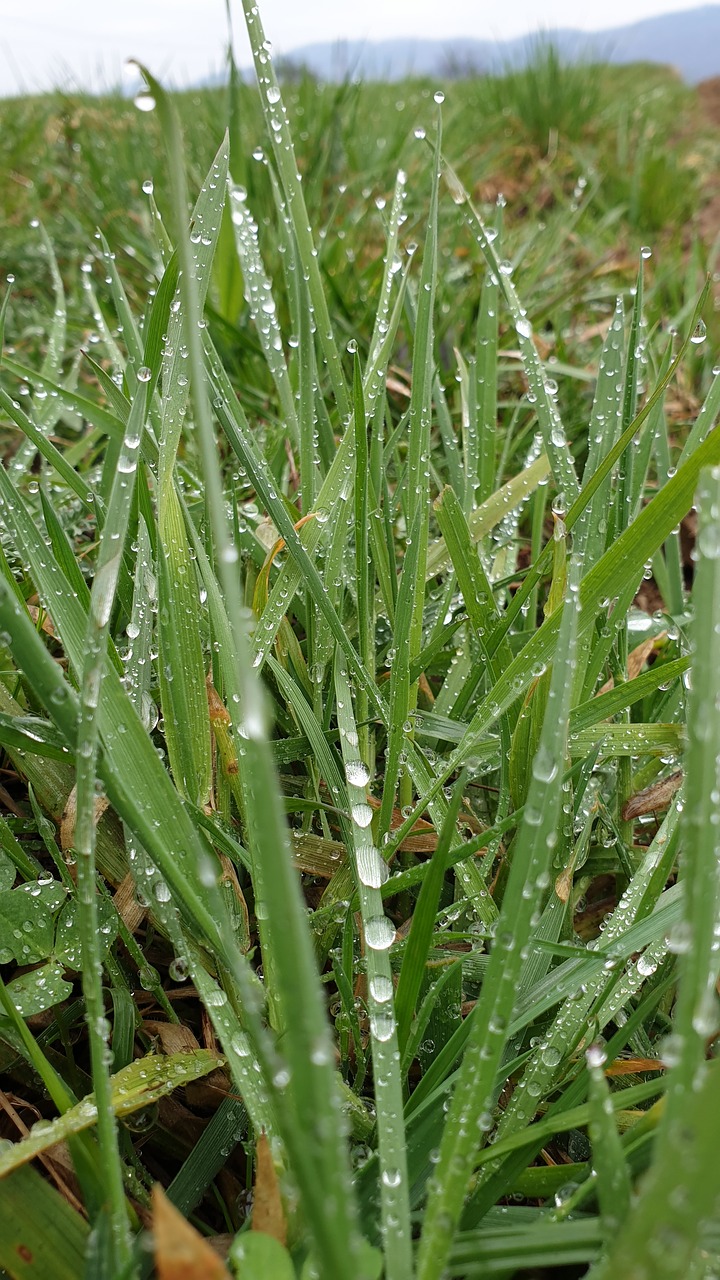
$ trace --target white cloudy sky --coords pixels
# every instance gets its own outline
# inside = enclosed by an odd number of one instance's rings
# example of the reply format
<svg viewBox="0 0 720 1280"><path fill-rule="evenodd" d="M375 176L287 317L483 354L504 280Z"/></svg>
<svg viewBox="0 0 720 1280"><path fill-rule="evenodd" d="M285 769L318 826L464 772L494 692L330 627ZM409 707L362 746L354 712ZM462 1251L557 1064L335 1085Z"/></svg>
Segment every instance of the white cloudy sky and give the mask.
<svg viewBox="0 0 720 1280"><path fill-rule="evenodd" d="M135 56L177 84L192 81L221 65L225 40L225 0L64 0L0 0L0 95L45 88L70 81L98 89L119 82L124 59ZM604 0L579 6L576 0L517 0L504 6L479 0L345 0L259 0L266 31L276 50L283 53L310 42L343 38L376 39L407 36L470 36L499 39L562 25L596 30L631 22L654 14L698 7L699 0ZM232 0L237 52L244 63L247 59L240 0Z"/></svg>

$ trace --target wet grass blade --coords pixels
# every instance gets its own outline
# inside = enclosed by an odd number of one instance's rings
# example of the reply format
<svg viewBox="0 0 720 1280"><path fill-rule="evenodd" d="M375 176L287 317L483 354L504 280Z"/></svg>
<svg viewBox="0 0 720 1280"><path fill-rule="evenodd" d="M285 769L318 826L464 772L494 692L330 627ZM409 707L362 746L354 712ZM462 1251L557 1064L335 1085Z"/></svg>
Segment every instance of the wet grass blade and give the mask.
<svg viewBox="0 0 720 1280"><path fill-rule="evenodd" d="M199 434L213 540L229 625L227 642L223 647L226 690L230 703L237 708L233 726L245 798L246 821L255 863L263 866L262 901L255 906L257 915L265 910L283 1013L283 1055L271 1052L259 1024L257 1000L243 962L223 936L219 950L236 983L269 1086L273 1090L314 1244L315 1260L324 1277L354 1275L358 1244L344 1140L345 1136L327 1019L300 887L293 864L288 829L267 734L263 696L249 660L243 607L235 570L237 555L227 522L204 369L200 299L190 265L190 246L180 223L186 206L182 146L178 120L169 98L153 78L144 72L160 110L174 187L175 208L181 228L179 254L191 397Z"/></svg>
<svg viewBox="0 0 720 1280"><path fill-rule="evenodd" d="M372 811L367 802L367 787L370 777L366 763L357 757L357 733L347 672L339 655L335 671L339 724L352 822L355 869L364 937L368 1008L370 1021L380 1174L380 1196L384 1252L387 1280L410 1280L412 1273L411 1237L401 1075L399 1068L398 1033L394 1004L394 987L389 953L395 937L395 927L384 912L380 887L388 872L380 852L375 846L371 829Z"/></svg>
<svg viewBox="0 0 720 1280"><path fill-rule="evenodd" d="M405 1051L422 983L426 961L431 945L442 885L446 872L446 861L455 830L458 814L462 803L465 775L461 774L455 788L429 869L423 880L406 945L396 992L395 1005L398 1027L398 1044L401 1055Z"/></svg>
<svg viewBox="0 0 720 1280"><path fill-rule="evenodd" d="M533 766L525 814L515 842L514 854L501 911L494 933L494 943L479 1000L472 1015L472 1027L441 1142L440 1154L426 1208L417 1266L418 1280L434 1280L442 1273L467 1188L475 1153L493 1122L495 1076L506 1040L509 1017L514 1004L522 952L531 934L533 914L548 882L551 851L555 840L561 802L562 777L570 706L569 674L573 667L578 621L577 581L571 576L558 641L542 734Z"/></svg>

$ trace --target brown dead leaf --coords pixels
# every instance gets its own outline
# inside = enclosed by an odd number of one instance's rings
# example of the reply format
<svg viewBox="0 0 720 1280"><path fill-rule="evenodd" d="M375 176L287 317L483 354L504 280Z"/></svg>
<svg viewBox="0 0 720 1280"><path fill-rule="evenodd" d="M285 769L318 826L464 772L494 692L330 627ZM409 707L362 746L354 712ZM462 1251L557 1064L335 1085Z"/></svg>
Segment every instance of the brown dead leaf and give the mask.
<svg viewBox="0 0 720 1280"><path fill-rule="evenodd" d="M74 785L67 800L60 824L60 837L62 851L66 852L73 847L75 832L77 801L76 790ZM104 796L97 796L94 805L94 824L96 827L109 806L109 800Z"/></svg>
<svg viewBox="0 0 720 1280"><path fill-rule="evenodd" d="M248 907L234 866L230 859L224 854L220 854L221 873L220 882L222 887L229 885L233 895L236 912L236 935L239 947L245 955L250 949L251 943Z"/></svg>
<svg viewBox="0 0 720 1280"><path fill-rule="evenodd" d="M164 1054L170 1056L177 1053L195 1052L201 1048L191 1029L178 1023L174 1023L157 1020L147 1020L143 1022L143 1029L150 1035L157 1038Z"/></svg>
<svg viewBox="0 0 720 1280"><path fill-rule="evenodd" d="M635 679L640 673L648 658L660 645L667 638L667 632L663 631L654 636L646 638L628 654L627 665L627 680ZM614 687L614 681L612 677L599 689L599 694L607 692Z"/></svg>
<svg viewBox="0 0 720 1280"><path fill-rule="evenodd" d="M573 337L579 343L584 343L599 338L605 339L606 338L613 317L609 316L595 323L584 326L574 332Z"/></svg>
<svg viewBox="0 0 720 1280"><path fill-rule="evenodd" d="M172 1204L159 1184L155 1184L152 1191L153 1224L155 1263L158 1280L231 1280L230 1274L213 1249Z"/></svg>
<svg viewBox="0 0 720 1280"><path fill-rule="evenodd" d="M139 904L135 895L134 877L129 873L120 884L114 896L113 901L120 917L130 933L134 934L142 922L147 910Z"/></svg>
<svg viewBox="0 0 720 1280"><path fill-rule="evenodd" d="M262 1131L257 1142L256 1155L257 1162L251 1228L274 1238L284 1247L287 1237L287 1229L278 1180L267 1135Z"/></svg>
<svg viewBox="0 0 720 1280"><path fill-rule="evenodd" d="M409 398L411 394L412 385L411 380L411 376L407 371L391 365L386 380L386 385L387 389L402 397Z"/></svg>
<svg viewBox="0 0 720 1280"><path fill-rule="evenodd" d="M665 1069L663 1062L657 1059L635 1058L628 1059L618 1059L605 1069L605 1075L609 1077L648 1072L661 1071Z"/></svg>
<svg viewBox="0 0 720 1280"><path fill-rule="evenodd" d="M628 678L630 680L637 677L649 656L656 648L667 636L667 632L663 631L656 636L649 638L636 647L629 653L627 662Z"/></svg>
<svg viewBox="0 0 720 1280"><path fill-rule="evenodd" d="M630 821L643 815L658 812L667 808L672 798L681 785L683 778L683 770L677 770L667 777L651 785L628 799L623 807L621 816L624 821Z"/></svg>
<svg viewBox="0 0 720 1280"><path fill-rule="evenodd" d="M558 898L561 902L566 903L569 899L573 881L574 869L574 859L566 867L555 880L555 892Z"/></svg>
<svg viewBox="0 0 720 1280"><path fill-rule="evenodd" d="M185 1096L188 1103L193 1107L215 1111L230 1093L230 1088L227 1076L221 1068L210 1073L205 1077L188 1083L185 1087Z"/></svg>
<svg viewBox="0 0 720 1280"><path fill-rule="evenodd" d="M54 638L57 635L51 618L44 610L32 604L28 606L28 612L33 622L37 625L39 619L41 619L41 630L46 634Z"/></svg>

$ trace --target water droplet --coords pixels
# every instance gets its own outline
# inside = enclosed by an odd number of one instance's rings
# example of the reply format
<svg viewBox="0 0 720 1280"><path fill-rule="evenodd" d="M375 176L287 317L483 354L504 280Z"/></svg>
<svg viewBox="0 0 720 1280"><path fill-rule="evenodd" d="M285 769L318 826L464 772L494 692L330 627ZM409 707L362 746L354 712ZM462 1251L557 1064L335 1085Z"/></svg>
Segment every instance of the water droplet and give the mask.
<svg viewBox="0 0 720 1280"><path fill-rule="evenodd" d="M373 815L373 811L369 805L362 803L357 804L353 804L351 808L351 816L354 823L361 828L365 828L369 826L372 821Z"/></svg>
<svg viewBox="0 0 720 1280"><path fill-rule="evenodd" d="M240 1057L244 1058L250 1056L250 1046L248 1038L246 1034L242 1032L237 1032L232 1036L230 1044L233 1051Z"/></svg>
<svg viewBox="0 0 720 1280"><path fill-rule="evenodd" d="M373 976L370 980L369 985L370 995L379 1003L384 1004L391 1000L393 993L393 984L391 979L384 975L379 974Z"/></svg>
<svg viewBox="0 0 720 1280"><path fill-rule="evenodd" d="M345 770L346 778L348 785L359 787L366 787L370 779L370 773L364 762L360 760L355 760L346 762Z"/></svg>
<svg viewBox="0 0 720 1280"><path fill-rule="evenodd" d="M363 845L358 848L356 855L358 877L361 883L372 888L379 888L387 881L389 874L388 866L377 848L372 845Z"/></svg>
<svg viewBox="0 0 720 1280"><path fill-rule="evenodd" d="M134 99L134 104L137 109L143 112L150 112L155 109L156 103L154 98L148 91L141 91Z"/></svg>
<svg viewBox="0 0 720 1280"><path fill-rule="evenodd" d="M391 1039L395 1031L395 1021L394 1017L390 1011L375 1013L371 1016L370 1023L371 1032L375 1039L381 1042L386 1042Z"/></svg>
<svg viewBox="0 0 720 1280"><path fill-rule="evenodd" d="M700 530L698 537L698 548L703 557L707 559L715 559L720 557L720 530L715 523L706 522Z"/></svg>
<svg viewBox="0 0 720 1280"><path fill-rule="evenodd" d="M441 105L445 100L445 93L441 90L437 90L434 94L434 100L436 104Z"/></svg>
<svg viewBox="0 0 720 1280"><path fill-rule="evenodd" d="M596 1044L592 1044L586 1051L586 1061L589 1068L602 1068L606 1060L606 1054L602 1045Z"/></svg>
<svg viewBox="0 0 720 1280"><path fill-rule="evenodd" d="M387 916L382 915L368 919L365 925L365 937L367 945L371 950L380 951L387 950L392 946L396 931L394 926Z"/></svg>

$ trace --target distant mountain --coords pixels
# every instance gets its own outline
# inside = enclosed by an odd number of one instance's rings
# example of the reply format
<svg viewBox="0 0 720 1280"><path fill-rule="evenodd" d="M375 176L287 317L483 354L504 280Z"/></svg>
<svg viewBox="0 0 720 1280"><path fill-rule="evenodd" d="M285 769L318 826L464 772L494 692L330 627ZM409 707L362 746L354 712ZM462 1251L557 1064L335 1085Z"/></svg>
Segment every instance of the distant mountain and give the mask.
<svg viewBox="0 0 720 1280"><path fill-rule="evenodd" d="M348 41L310 44L290 51L284 61L295 66L303 66L321 79L340 80L348 76L369 79L399 80L407 76L442 76L453 70L498 71L510 65L524 65L540 37L536 34L502 42L464 38L443 40L397 39L375 42ZM595 59L614 63L651 62L672 65L687 82L693 83L720 74L720 5L711 5L689 10L652 17L630 25L592 33L563 29L543 32L542 37L552 42L567 59Z"/></svg>

